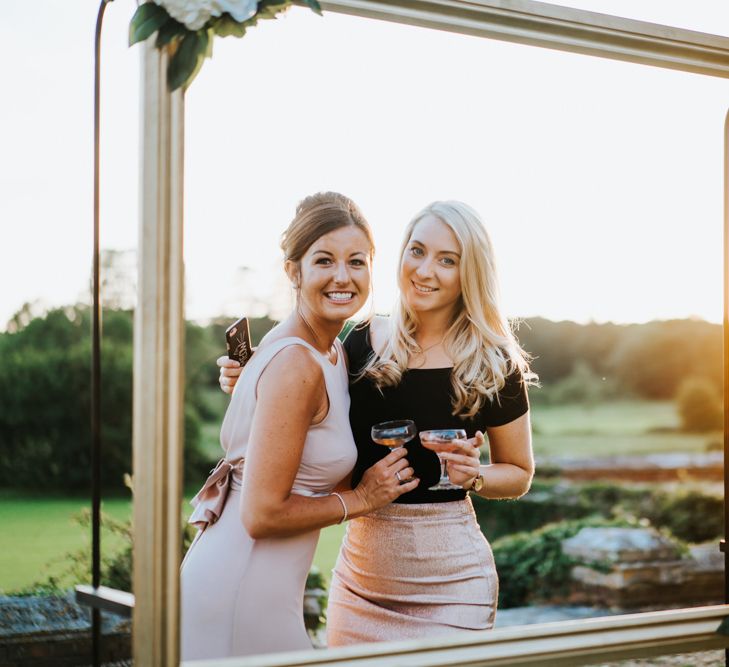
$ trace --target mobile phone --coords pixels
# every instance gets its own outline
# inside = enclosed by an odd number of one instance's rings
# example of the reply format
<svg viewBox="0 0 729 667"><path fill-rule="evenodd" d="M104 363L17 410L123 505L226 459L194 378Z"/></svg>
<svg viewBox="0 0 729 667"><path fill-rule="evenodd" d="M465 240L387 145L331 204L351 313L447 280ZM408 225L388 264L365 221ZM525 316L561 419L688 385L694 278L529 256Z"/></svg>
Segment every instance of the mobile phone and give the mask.
<svg viewBox="0 0 729 667"><path fill-rule="evenodd" d="M251 340L248 319L244 316L227 328L225 333L227 353L228 358L238 361L243 367L247 363L252 354Z"/></svg>

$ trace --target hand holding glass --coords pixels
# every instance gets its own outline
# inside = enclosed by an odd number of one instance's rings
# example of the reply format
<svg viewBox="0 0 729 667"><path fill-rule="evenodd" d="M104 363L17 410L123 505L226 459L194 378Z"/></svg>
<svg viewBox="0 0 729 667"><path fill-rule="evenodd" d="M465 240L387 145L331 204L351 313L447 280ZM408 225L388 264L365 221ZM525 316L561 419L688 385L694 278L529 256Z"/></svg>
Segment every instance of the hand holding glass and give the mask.
<svg viewBox="0 0 729 667"><path fill-rule="evenodd" d="M396 420L375 424L371 430L371 437L374 442L389 447L391 451L403 446L407 442L414 438L417 432L415 424L412 420Z"/></svg>
<svg viewBox="0 0 729 667"><path fill-rule="evenodd" d="M457 448L452 444L454 440L465 440L467 436L465 430L461 429L437 429L420 432L420 438L423 446L436 452L437 455L439 451L451 451ZM462 487L452 483L448 477L447 462L438 456L441 470L440 479L436 485L429 487L429 490L462 490Z"/></svg>

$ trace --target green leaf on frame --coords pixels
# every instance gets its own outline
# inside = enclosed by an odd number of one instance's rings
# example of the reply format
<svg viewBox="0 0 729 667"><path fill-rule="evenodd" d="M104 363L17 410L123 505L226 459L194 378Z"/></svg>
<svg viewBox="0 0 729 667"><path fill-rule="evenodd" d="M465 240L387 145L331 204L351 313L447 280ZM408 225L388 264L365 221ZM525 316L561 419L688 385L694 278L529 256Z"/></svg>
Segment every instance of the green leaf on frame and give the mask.
<svg viewBox="0 0 729 667"><path fill-rule="evenodd" d="M159 30L157 35L156 44L156 48L162 48L178 37L182 37L188 30L183 24L173 19L169 19Z"/></svg>
<svg viewBox="0 0 729 667"><path fill-rule="evenodd" d="M208 28L204 31L206 32L207 44L206 49L204 53L204 58L212 58L213 52L213 43L215 34L213 28Z"/></svg>
<svg viewBox="0 0 729 667"><path fill-rule="evenodd" d="M165 9L151 2L147 2L140 5L131 19L129 33L129 45L131 46L148 38L170 19L168 14Z"/></svg>
<svg viewBox="0 0 729 667"><path fill-rule="evenodd" d="M182 39L179 47L170 60L168 67L168 84L171 92L181 87L187 87L199 70L204 59L204 54L207 48L207 30L203 30L195 32L188 32Z"/></svg>
<svg viewBox="0 0 729 667"><path fill-rule="evenodd" d="M321 6L317 0L303 0L304 4L317 14L323 16Z"/></svg>
<svg viewBox="0 0 729 667"><path fill-rule="evenodd" d="M214 19L212 27L216 35L223 37L231 36L240 37L244 36L248 22L238 23L226 12L219 17Z"/></svg>
<svg viewBox="0 0 729 667"><path fill-rule="evenodd" d="M260 19L272 19L276 18L276 15L288 9L291 5L289 1L283 2L278 1L278 2L260 2L258 8L255 18Z"/></svg>
<svg viewBox="0 0 729 667"><path fill-rule="evenodd" d="M195 67L185 83L184 84L185 89L189 86L192 81L197 75L201 69L208 52L212 54L212 47L208 29L202 29L197 32L198 38L198 43L197 60Z"/></svg>

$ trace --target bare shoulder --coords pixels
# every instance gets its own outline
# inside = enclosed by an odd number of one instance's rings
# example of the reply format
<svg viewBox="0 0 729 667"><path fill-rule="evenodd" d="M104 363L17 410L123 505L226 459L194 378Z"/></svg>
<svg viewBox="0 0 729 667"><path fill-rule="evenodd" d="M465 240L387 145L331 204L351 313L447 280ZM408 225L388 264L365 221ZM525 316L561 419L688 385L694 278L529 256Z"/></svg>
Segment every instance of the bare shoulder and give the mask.
<svg viewBox="0 0 729 667"><path fill-rule="evenodd" d="M293 344L286 347L277 353L269 363L261 375L258 382L258 389L259 397L262 393L276 395L291 394L295 392L302 398L313 395L318 395L325 382L321 366L314 356L313 352L302 345Z"/></svg>
<svg viewBox="0 0 729 667"><path fill-rule="evenodd" d="M386 345L389 332L390 318L386 316L377 315L372 318L370 325L370 339L371 345L376 354L381 354Z"/></svg>

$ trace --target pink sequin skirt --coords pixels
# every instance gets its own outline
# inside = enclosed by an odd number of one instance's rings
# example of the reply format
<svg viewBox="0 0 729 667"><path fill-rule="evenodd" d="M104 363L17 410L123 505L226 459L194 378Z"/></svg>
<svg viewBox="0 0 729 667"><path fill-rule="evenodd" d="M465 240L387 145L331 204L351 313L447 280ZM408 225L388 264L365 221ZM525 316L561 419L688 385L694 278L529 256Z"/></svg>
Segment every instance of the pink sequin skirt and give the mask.
<svg viewBox="0 0 729 667"><path fill-rule="evenodd" d="M368 642L420 638L449 632L487 630L493 626L498 598L498 580L492 552L477 523L471 502L469 497L462 501L420 504L393 504L349 523L332 578L327 611L327 640L330 647Z"/></svg>

